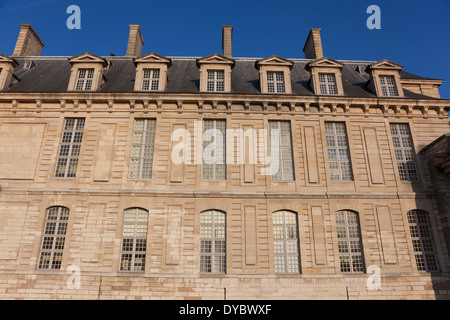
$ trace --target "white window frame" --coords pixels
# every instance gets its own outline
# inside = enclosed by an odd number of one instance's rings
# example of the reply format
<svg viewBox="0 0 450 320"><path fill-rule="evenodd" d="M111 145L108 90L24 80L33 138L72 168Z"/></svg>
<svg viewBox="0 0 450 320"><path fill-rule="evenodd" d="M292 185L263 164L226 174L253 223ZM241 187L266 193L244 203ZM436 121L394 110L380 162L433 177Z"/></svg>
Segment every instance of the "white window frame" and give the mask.
<svg viewBox="0 0 450 320"><path fill-rule="evenodd" d="M340 271L343 273L365 273L365 266L363 252L361 233L360 229L359 214L356 212L348 210L342 210L337 212L336 213L336 224L338 240L338 245L340 264Z"/></svg>
<svg viewBox="0 0 450 320"><path fill-rule="evenodd" d="M300 273L300 252L298 228L298 218L296 213L290 211L283 210L272 213L273 228L274 254L275 272L282 274L295 274Z"/></svg>
<svg viewBox="0 0 450 320"><path fill-rule="evenodd" d="M329 166L331 175L330 179L333 181L353 181L353 175L347 133L345 122L325 122L325 127L327 146Z"/></svg>
<svg viewBox="0 0 450 320"><path fill-rule="evenodd" d="M141 208L129 208L124 210L124 218L122 236L120 262L119 270L122 272L145 272L146 258L147 242L149 211Z"/></svg>
<svg viewBox="0 0 450 320"><path fill-rule="evenodd" d="M295 181L295 173L293 156L291 123L287 120L269 120L269 145L270 155L271 161L278 161L278 172L271 176L272 181ZM275 153L272 148L276 147L270 145L272 139L271 138L272 133L270 132L275 129L279 129L279 133L278 148L279 146L278 155L278 159L274 159ZM287 129L283 131L282 128L281 123L288 124Z"/></svg>
<svg viewBox="0 0 450 320"><path fill-rule="evenodd" d="M319 73L318 78L319 76L319 82L320 94L325 95L336 95L338 94L338 90L335 73Z"/></svg>
<svg viewBox="0 0 450 320"><path fill-rule="evenodd" d="M75 90L78 91L91 91L93 83L95 70L94 68L79 68L78 71Z"/></svg>
<svg viewBox="0 0 450 320"><path fill-rule="evenodd" d="M395 77L394 75L380 75L379 78L382 95L385 97L398 97L399 93L397 87Z"/></svg>
<svg viewBox="0 0 450 320"><path fill-rule="evenodd" d="M162 70L158 69L145 68L144 70L143 68L142 79L142 88L141 86L142 91L158 91L159 89L161 71Z"/></svg>
<svg viewBox="0 0 450 320"><path fill-rule="evenodd" d="M227 230L226 225L226 213L218 210L208 210L200 213L200 273L207 274L226 274L226 234Z"/></svg>
<svg viewBox="0 0 450 320"><path fill-rule="evenodd" d="M55 178L75 178L80 154L81 154L81 149L85 119L83 118L66 118L60 144L58 156L56 163ZM72 123L71 127L67 126Z"/></svg>
<svg viewBox="0 0 450 320"><path fill-rule="evenodd" d="M223 70L208 69L207 72L207 79L206 88L208 92L224 92L225 90L225 71Z"/></svg>
<svg viewBox="0 0 450 320"><path fill-rule="evenodd" d="M405 181L415 182L419 181L419 175L416 160L414 147L410 130L409 124L405 123L391 123L390 127L396 160L400 177L400 180Z"/></svg>
<svg viewBox="0 0 450 320"><path fill-rule="evenodd" d="M210 180L221 181L226 180L227 171L226 164L226 120L222 119L203 119L203 135L208 130L212 129L214 133L211 140L207 141L203 141L203 151L208 146L213 145L215 154L215 157L212 164L206 163L203 155L202 160L202 180ZM217 131L221 132L222 134L223 141L220 141ZM212 126L205 126L206 122L212 124ZM222 159L218 158L221 153L222 155ZM217 125L220 124L221 128Z"/></svg>
<svg viewBox="0 0 450 320"><path fill-rule="evenodd" d="M38 270L57 270L61 269L62 258L65 244L70 210L68 208L61 206L52 206L46 210L46 218L44 231L41 244L41 249L38 262Z"/></svg>
<svg viewBox="0 0 450 320"><path fill-rule="evenodd" d="M285 79L283 71L267 71L267 80L266 78L267 84L267 92L270 93L286 93Z"/></svg>
<svg viewBox="0 0 450 320"><path fill-rule="evenodd" d="M129 179L136 180L147 180L152 178L154 157L154 151L156 128L156 119L152 118L143 118L139 119L135 119L132 140L132 146L130 158ZM137 123L141 121L143 122L142 130L138 129Z"/></svg>

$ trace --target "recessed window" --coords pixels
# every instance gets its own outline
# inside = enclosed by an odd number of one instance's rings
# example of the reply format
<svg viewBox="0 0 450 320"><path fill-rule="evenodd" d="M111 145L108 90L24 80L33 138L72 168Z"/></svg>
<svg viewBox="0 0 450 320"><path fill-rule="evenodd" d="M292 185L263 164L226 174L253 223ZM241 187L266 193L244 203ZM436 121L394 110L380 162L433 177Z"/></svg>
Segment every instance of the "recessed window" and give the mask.
<svg viewBox="0 0 450 320"><path fill-rule="evenodd" d="M143 71L142 90L145 91L155 91L159 90L160 69L144 69Z"/></svg>
<svg viewBox="0 0 450 320"><path fill-rule="evenodd" d="M224 82L225 84L224 77L224 71L222 70L208 70L207 73L207 91L212 91L223 92L224 90Z"/></svg>
<svg viewBox="0 0 450 320"><path fill-rule="evenodd" d="M325 122L325 127L329 164L331 175L331 180L338 181L353 180L347 136L344 122Z"/></svg>
<svg viewBox="0 0 450 320"><path fill-rule="evenodd" d="M55 177L62 178L71 178L75 177L81 147L85 118L70 118L65 120L64 128L62 136L57 162L57 166L56 170Z"/></svg>
<svg viewBox="0 0 450 320"><path fill-rule="evenodd" d="M45 228L42 242L40 255L38 269L48 269L59 270L61 267L62 257L64 248L67 229L69 214L69 209L65 207L57 206L47 209L47 216L45 224Z"/></svg>
<svg viewBox="0 0 450 320"><path fill-rule="evenodd" d="M267 74L267 91L270 93L285 93L284 73L282 72L272 72L268 71Z"/></svg>
<svg viewBox="0 0 450 320"><path fill-rule="evenodd" d="M274 247L275 269L275 273L300 273L299 252L299 244L297 214L287 211L278 211L273 213L273 225Z"/></svg>
<svg viewBox="0 0 450 320"><path fill-rule="evenodd" d="M203 122L203 148L202 179L207 180L226 180L226 120L219 120L205 119Z"/></svg>
<svg viewBox="0 0 450 320"><path fill-rule="evenodd" d="M380 76L380 82L382 93L383 96L388 97L395 96L399 96L397 88L395 83L395 79L394 76Z"/></svg>
<svg viewBox="0 0 450 320"><path fill-rule="evenodd" d="M147 243L148 213L148 211L140 208L131 208L124 211L124 218L122 238L122 243L120 265L120 271L143 272L145 271L145 266Z"/></svg>
<svg viewBox="0 0 450 320"><path fill-rule="evenodd" d="M331 95L338 94L338 93L335 74L331 73L320 73L319 76L319 81L320 93L324 95Z"/></svg>
<svg viewBox="0 0 450 320"><path fill-rule="evenodd" d="M156 125L156 119L136 119L135 122L132 140L132 144L129 177L131 179L151 179L152 175L153 158L154 154L154 148Z"/></svg>
<svg viewBox="0 0 450 320"><path fill-rule="evenodd" d="M397 160L397 164L401 181L418 181L418 175L416 163L415 158L415 152L413 146L409 128L409 124L390 124L390 126L393 142L395 154Z"/></svg>
<svg viewBox="0 0 450 320"><path fill-rule="evenodd" d="M226 218L224 212L216 210L208 210L210 211L205 211L200 214L200 273L225 273L226 269Z"/></svg>
<svg viewBox="0 0 450 320"><path fill-rule="evenodd" d="M275 173L271 176L272 180L294 180L293 156L292 151L291 126L289 121L269 121L269 139L270 149L271 167L277 169ZM278 139L275 139L277 145L271 145L272 141L272 134L274 134L274 130L278 130Z"/></svg>
<svg viewBox="0 0 450 320"><path fill-rule="evenodd" d="M362 247L360 227L358 214L355 212L346 210L336 212L336 221L338 244L340 263L340 270L344 273L359 273L364 272L364 263L362 253Z"/></svg>
<svg viewBox="0 0 450 320"><path fill-rule="evenodd" d="M437 261L433 243L431 230L427 212L420 210L412 210L407 213L408 220L414 252L416 264L419 271L438 271Z"/></svg>
<svg viewBox="0 0 450 320"><path fill-rule="evenodd" d="M76 85L76 90L79 91L88 91L92 89L92 86L94 74L94 69L81 69L79 70L78 71L78 75Z"/></svg>

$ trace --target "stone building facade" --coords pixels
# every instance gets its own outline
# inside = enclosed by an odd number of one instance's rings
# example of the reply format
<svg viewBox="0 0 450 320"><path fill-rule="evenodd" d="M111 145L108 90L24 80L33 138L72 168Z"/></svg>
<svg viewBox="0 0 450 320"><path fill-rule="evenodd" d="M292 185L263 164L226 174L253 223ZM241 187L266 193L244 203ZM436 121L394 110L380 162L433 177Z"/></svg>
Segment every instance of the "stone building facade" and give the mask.
<svg viewBox="0 0 450 320"><path fill-rule="evenodd" d="M199 57L167 57L152 53L142 54L143 38L139 26L131 24L126 56L101 57L88 52L71 57L40 57L44 44L31 26L23 23L13 56L0 55L0 298L9 299L335 299L450 299L448 197L440 192L448 185L448 173L438 181L430 160L434 140L449 132L450 101L440 98L438 88L442 81L403 72L403 66L391 61L339 61L324 57L319 29L311 29L304 48L305 59L288 59L277 56L258 59L232 57L232 26L223 26L223 53Z"/></svg>

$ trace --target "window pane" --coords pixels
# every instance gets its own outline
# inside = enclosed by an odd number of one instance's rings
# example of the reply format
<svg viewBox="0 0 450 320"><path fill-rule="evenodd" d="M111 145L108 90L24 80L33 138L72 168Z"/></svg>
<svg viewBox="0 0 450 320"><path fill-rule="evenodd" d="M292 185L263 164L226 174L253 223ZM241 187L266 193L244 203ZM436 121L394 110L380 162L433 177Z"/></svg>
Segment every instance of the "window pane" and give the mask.
<svg viewBox="0 0 450 320"><path fill-rule="evenodd" d="M340 259L340 266L341 272L348 273L355 273L364 272L364 266L362 252L362 246L358 214L355 212L345 210L336 212L336 226L337 230L339 255Z"/></svg>
<svg viewBox="0 0 450 320"><path fill-rule="evenodd" d="M275 161L279 164L272 164L275 168L278 167L278 171L272 176L272 180L294 180L294 170L292 148L292 141L290 123L289 121L269 121L269 145L271 161ZM274 145L273 147L271 144L271 136L274 130L278 130L279 134L277 141L278 141L278 146Z"/></svg>
<svg viewBox="0 0 450 320"><path fill-rule="evenodd" d="M412 210L407 213L413 248L415 255L416 264L419 271L438 271L438 266L433 244L431 229L428 219L428 215L427 212L419 210Z"/></svg>
<svg viewBox="0 0 450 320"><path fill-rule="evenodd" d="M298 226L296 213L285 211L277 211L272 214L273 224L274 251L275 259L275 271L278 273L300 273L299 256Z"/></svg>
<svg viewBox="0 0 450 320"><path fill-rule="evenodd" d="M284 77L284 73L282 72L267 72L267 88L268 92L279 93L284 93L285 91Z"/></svg>
<svg viewBox="0 0 450 320"><path fill-rule="evenodd" d="M209 152L203 153L202 175L202 179L207 180L226 180L226 120L205 120L203 122L203 134L204 136L206 131L213 134L210 141L203 141L203 152L207 148L214 151L210 154ZM211 157L211 159L206 159L204 156Z"/></svg>
<svg viewBox="0 0 450 320"><path fill-rule="evenodd" d="M122 238L120 269L122 271L126 271L143 272L145 269L145 264L147 245L148 212L147 210L136 208L131 208L124 211L124 216Z"/></svg>
<svg viewBox="0 0 450 320"><path fill-rule="evenodd" d="M348 147L348 143L345 125L345 123L337 122L326 122L325 125L326 139L328 151L330 172L331 172L331 180L337 180L344 181L353 180L352 171L350 160L350 156Z"/></svg>
<svg viewBox="0 0 450 320"><path fill-rule="evenodd" d="M68 178L75 177L78 162L78 158L80 154L84 125L84 119L80 118L75 119L65 119L64 129L62 135L60 147L58 155L57 164L55 172L55 177Z"/></svg>
<svg viewBox="0 0 450 320"><path fill-rule="evenodd" d="M43 240L42 240L40 257L38 267L40 269L60 269L61 267L62 258L65 242L65 238L67 230L67 224L69 213L69 209L64 207L52 207L47 210L47 214L44 232Z"/></svg>
<svg viewBox="0 0 450 320"><path fill-rule="evenodd" d="M415 158L415 154L410 133L408 124L390 124L391 131L395 154L397 161L398 170L399 170L400 179L404 181L418 181L418 175L416 163Z"/></svg>
<svg viewBox="0 0 450 320"><path fill-rule="evenodd" d="M130 160L129 177L131 179L151 179L152 175L153 162L154 144L155 141L156 119L135 119L132 141L131 156Z"/></svg>
<svg viewBox="0 0 450 320"><path fill-rule="evenodd" d="M200 214L200 272L205 273L224 273L226 269L226 224L225 213L217 210L212 210L208 211L205 211Z"/></svg>

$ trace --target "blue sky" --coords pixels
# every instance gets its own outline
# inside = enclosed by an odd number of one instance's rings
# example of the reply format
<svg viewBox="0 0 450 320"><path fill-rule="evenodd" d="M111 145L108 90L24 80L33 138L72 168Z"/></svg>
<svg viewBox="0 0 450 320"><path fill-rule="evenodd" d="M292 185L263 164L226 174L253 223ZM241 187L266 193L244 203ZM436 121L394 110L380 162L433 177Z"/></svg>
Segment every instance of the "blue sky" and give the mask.
<svg viewBox="0 0 450 320"><path fill-rule="evenodd" d="M442 98L450 99L450 64L448 60L450 49L450 0L323 0L319 1L287 0L269 1L239 0L192 0L188 1L172 0L119 0L0 0L0 53L8 55L12 54L21 23L31 23L45 44L42 55L49 56L73 56L87 51L99 55L125 55L130 24L140 24L145 42L142 53L153 52L168 56L204 56L215 52L222 53L221 43L222 25L233 24L233 57L265 57L275 54L287 58L305 58L302 49L310 28L314 27L321 28L324 55L333 59L378 61L386 58L404 65L404 70L421 76L445 80L440 89ZM81 8L81 30L70 30L66 27L67 7L74 4ZM369 30L365 25L370 15L366 13L368 6L374 4L381 8L381 30Z"/></svg>

